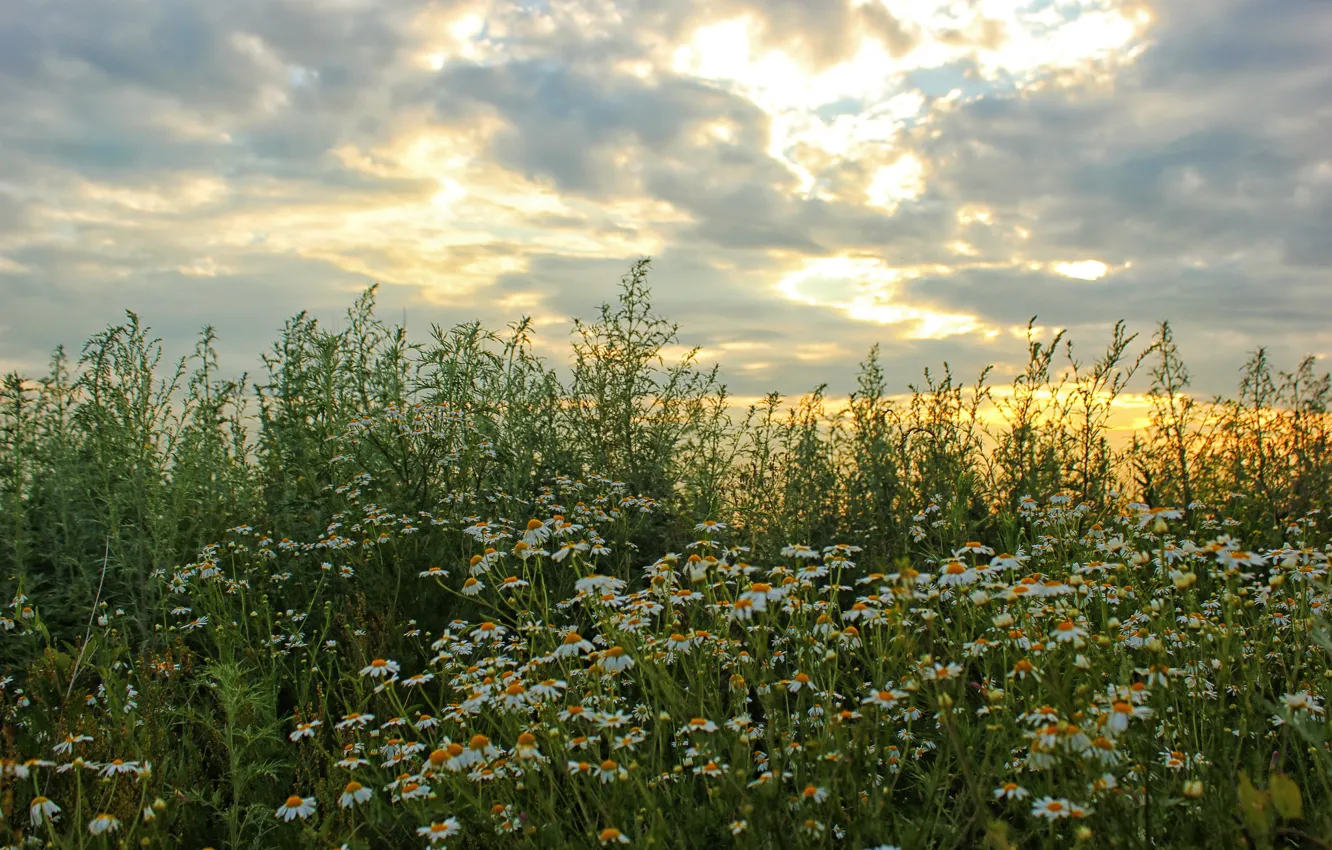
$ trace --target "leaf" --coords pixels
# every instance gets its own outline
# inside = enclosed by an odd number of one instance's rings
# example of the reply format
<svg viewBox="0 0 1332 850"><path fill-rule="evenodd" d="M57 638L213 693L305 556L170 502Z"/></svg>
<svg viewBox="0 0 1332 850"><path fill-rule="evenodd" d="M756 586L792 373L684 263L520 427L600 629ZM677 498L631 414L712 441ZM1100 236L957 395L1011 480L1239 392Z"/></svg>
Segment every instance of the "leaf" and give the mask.
<svg viewBox="0 0 1332 850"><path fill-rule="evenodd" d="M1280 817L1290 820L1301 819L1303 809L1301 792L1296 782L1284 773L1274 773L1270 779L1269 792L1273 806Z"/></svg>
<svg viewBox="0 0 1332 850"><path fill-rule="evenodd" d="M1007 823L997 820L991 820L988 824L985 839L986 850L1011 850L1015 846L1009 841Z"/></svg>
<svg viewBox="0 0 1332 850"><path fill-rule="evenodd" d="M1245 772L1241 771L1239 775L1238 795L1240 808L1246 828L1256 843L1261 846L1268 846L1268 834L1271 828L1271 818L1268 794L1256 788Z"/></svg>

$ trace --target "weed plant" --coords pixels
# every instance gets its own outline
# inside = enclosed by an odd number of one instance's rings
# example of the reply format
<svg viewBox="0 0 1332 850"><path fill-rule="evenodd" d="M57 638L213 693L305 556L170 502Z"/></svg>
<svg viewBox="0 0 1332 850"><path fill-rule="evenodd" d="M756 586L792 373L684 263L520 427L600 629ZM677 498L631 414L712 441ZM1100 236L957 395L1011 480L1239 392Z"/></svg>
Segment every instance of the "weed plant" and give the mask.
<svg viewBox="0 0 1332 850"><path fill-rule="evenodd" d="M334 333L303 313L287 321L255 380L220 376L212 329L204 329L193 355L171 365L136 314L88 340L76 362L58 348L43 379L6 376L0 396L0 564L12 603L0 619L0 845L11 847L851 847L1325 847L1332 838L1328 606L1329 380L1310 359L1284 374L1259 350L1244 364L1236 398L1196 399L1168 323L1142 344L1120 324L1095 359L1029 333L1027 366L1008 387L959 380L945 365L898 397L875 349L868 352L847 405L833 407L820 388L794 401L775 394L740 412L695 350L668 363L680 329L652 312L644 259L594 320L576 323L566 377L532 353L532 325L435 327L423 343L378 318L371 287ZM1111 404L1137 381L1146 384L1150 423L1127 442L1111 439Z"/></svg>

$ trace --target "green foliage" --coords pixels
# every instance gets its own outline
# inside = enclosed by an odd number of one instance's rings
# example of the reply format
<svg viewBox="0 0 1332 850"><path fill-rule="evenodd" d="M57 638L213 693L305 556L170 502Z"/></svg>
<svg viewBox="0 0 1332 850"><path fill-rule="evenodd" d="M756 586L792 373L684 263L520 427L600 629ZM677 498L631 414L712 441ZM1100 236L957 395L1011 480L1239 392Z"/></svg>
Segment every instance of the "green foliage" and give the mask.
<svg viewBox="0 0 1332 850"><path fill-rule="evenodd" d="M737 411L717 369L680 344L680 328L653 312L644 258L623 278L616 301L573 328L567 377L537 356L529 319L493 332L474 322L432 329L422 342L376 316L374 286L358 297L335 332L302 312L285 324L256 381L219 375L214 330L204 327L191 357L163 365L161 345L133 313L88 341L74 365L58 347L43 378L6 375L0 386L0 572L14 601L1 619L0 846L34 835L53 846L383 847L425 843L419 828L456 816L463 831L448 846L600 846L620 831L640 846L1201 846L1312 846L1332 828L1327 605L1330 380L1310 358L1281 373L1260 349L1243 366L1236 399L1197 400L1168 323L1139 352L1121 322L1095 360L1084 362L1060 332L1045 341L1028 325L1026 365L1007 387L930 368L900 396L876 346L867 353L845 406L819 387L796 399L774 394ZM1119 441L1110 419L1141 368L1149 374L1147 428ZM479 736L492 778L446 767ZM626 718L602 730L559 711L577 705ZM30 800L56 800L60 818L34 823ZM373 791L370 800L340 807L350 779ZM561 655L573 630L597 644ZM304 814L274 817L294 793ZM120 825L94 837L99 812ZM716 721L713 733L689 729L691 718ZM1005 797L1009 780L1031 798ZM1036 813L1043 797L1066 807Z"/></svg>

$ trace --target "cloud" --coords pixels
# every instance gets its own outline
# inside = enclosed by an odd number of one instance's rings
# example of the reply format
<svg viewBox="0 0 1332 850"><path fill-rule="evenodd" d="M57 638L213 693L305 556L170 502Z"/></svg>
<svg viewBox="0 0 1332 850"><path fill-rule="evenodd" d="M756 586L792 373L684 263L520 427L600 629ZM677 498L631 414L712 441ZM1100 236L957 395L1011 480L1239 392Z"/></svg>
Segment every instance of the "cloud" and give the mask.
<svg viewBox="0 0 1332 850"><path fill-rule="evenodd" d="M1269 343L1279 363L1332 347L1326 273L1332 259L1332 163L1325 148L1332 116L1332 6L1303 0L1240 0L915 3L724 0L466 0L385 5L364 0L201 3L147 0L114 9L92 0L12 0L0 15L0 296L6 303L0 360L38 368L55 342L76 343L132 306L180 351L204 323L217 323L231 363L247 365L286 316L305 306L331 319L363 285L380 280L386 316L406 310L413 329L479 317L496 326L525 312L537 319L542 354L562 359L569 316L591 316L635 257L651 253L658 310L681 323L685 342L722 361L736 393L798 392L826 381L844 393L865 350L878 341L899 383L946 358L962 373L1021 358L1020 331L1032 315L1093 345L1120 316L1142 331L1170 317L1203 391L1226 391L1247 350Z"/></svg>

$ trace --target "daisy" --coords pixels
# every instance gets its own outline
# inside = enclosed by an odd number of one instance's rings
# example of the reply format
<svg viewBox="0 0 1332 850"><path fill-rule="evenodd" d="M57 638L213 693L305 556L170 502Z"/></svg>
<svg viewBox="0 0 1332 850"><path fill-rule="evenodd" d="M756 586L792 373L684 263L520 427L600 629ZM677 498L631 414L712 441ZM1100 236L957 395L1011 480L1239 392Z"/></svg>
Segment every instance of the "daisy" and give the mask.
<svg viewBox="0 0 1332 850"><path fill-rule="evenodd" d="M970 553L993 556L994 550L980 542L976 541L968 541L953 553L955 558L961 557L963 554Z"/></svg>
<svg viewBox="0 0 1332 850"><path fill-rule="evenodd" d="M995 799L1012 799L1019 800L1029 796L1029 791L1016 783L1008 782L994 789L994 793Z"/></svg>
<svg viewBox="0 0 1332 850"><path fill-rule="evenodd" d="M358 728L362 728L376 718L373 714L363 714L354 712L344 716L340 722L335 725L336 730L342 730L353 727Z"/></svg>
<svg viewBox="0 0 1332 850"><path fill-rule="evenodd" d="M559 563L568 558L574 551L580 551L580 545L573 541L565 541L552 553L551 557L552 561ZM584 552L587 548L584 543L581 548Z"/></svg>
<svg viewBox="0 0 1332 850"><path fill-rule="evenodd" d="M545 542L550 536L551 530L549 524L537 519L531 519L528 522L521 541L524 542L530 547L536 548Z"/></svg>
<svg viewBox="0 0 1332 850"><path fill-rule="evenodd" d="M781 550L782 557L789 557L813 560L820 560L821 558L819 551L807 546L800 544L790 544Z"/></svg>
<svg viewBox="0 0 1332 850"><path fill-rule="evenodd" d="M575 704L562 709L558 715L561 721L567 721L580 718L591 720L596 716L584 706Z"/></svg>
<svg viewBox="0 0 1332 850"><path fill-rule="evenodd" d="M293 742L297 741L305 737L313 737L318 726L322 725L322 721L317 719L307 722L298 723L294 731L289 734L289 740Z"/></svg>
<svg viewBox="0 0 1332 850"><path fill-rule="evenodd" d="M567 684L564 680L546 679L532 686L529 691L533 698L540 700L558 698L563 690L567 688Z"/></svg>
<svg viewBox="0 0 1332 850"><path fill-rule="evenodd" d="M1043 818L1053 821L1058 819L1071 817L1074 804L1067 800L1045 796L1033 802L1032 814L1036 817Z"/></svg>
<svg viewBox="0 0 1332 850"><path fill-rule="evenodd" d="M591 594L599 594L608 592L617 593L624 588L625 582L619 579L598 574L592 574L578 580L575 584L575 588L578 593Z"/></svg>
<svg viewBox="0 0 1332 850"><path fill-rule="evenodd" d="M964 586L974 583L978 578L976 570L960 561L953 560L946 563L940 572L937 580L938 584L945 586Z"/></svg>
<svg viewBox="0 0 1332 850"><path fill-rule="evenodd" d="M464 747L456 742L451 742L446 738L440 747L432 751L427 757L427 764L434 769L444 768L454 772L462 769L462 765L457 761L464 751Z"/></svg>
<svg viewBox="0 0 1332 850"><path fill-rule="evenodd" d="M873 692L871 695L862 699L862 704L867 705L871 705L885 709L891 709L895 707L900 700L904 699L908 696L907 692L890 688Z"/></svg>
<svg viewBox="0 0 1332 850"><path fill-rule="evenodd" d="M612 745L613 749L619 750L626 749L633 751L642 743L646 740L646 734L639 728L636 727L630 730L627 734L616 739Z"/></svg>
<svg viewBox="0 0 1332 850"><path fill-rule="evenodd" d="M790 692L795 693L799 691L803 687L811 684L811 678L808 674L801 672L796 672L786 687Z"/></svg>
<svg viewBox="0 0 1332 850"><path fill-rule="evenodd" d="M608 759L603 761L595 771L595 774L602 784L607 784L617 780L624 781L629 778L628 771L613 760Z"/></svg>
<svg viewBox="0 0 1332 850"><path fill-rule="evenodd" d="M346 784L338 801L340 807L345 809L368 801L373 796L373 789L364 786L360 783L353 780Z"/></svg>
<svg viewBox="0 0 1332 850"><path fill-rule="evenodd" d="M305 819L313 815L317 806L315 798L311 797L303 798L297 795L290 795L283 804L276 810L275 817L283 819L286 823L298 818Z"/></svg>
<svg viewBox="0 0 1332 850"><path fill-rule="evenodd" d="M501 755L501 751L491 743L487 737L477 733L469 741L466 749L458 758L462 766L466 767L492 760Z"/></svg>
<svg viewBox="0 0 1332 850"><path fill-rule="evenodd" d="M829 790L825 787L816 786L811 784L806 786L801 793L801 798L807 801L811 801L817 803L821 803L825 801L829 795Z"/></svg>
<svg viewBox="0 0 1332 850"><path fill-rule="evenodd" d="M468 778L475 782L493 782L501 778L505 775L505 770L503 770L503 765L496 767L479 767L468 774Z"/></svg>
<svg viewBox="0 0 1332 850"><path fill-rule="evenodd" d="M878 619L881 613L879 609L872 607L864 602L857 601L849 609L842 612L843 619L847 621L863 620L868 623Z"/></svg>
<svg viewBox="0 0 1332 850"><path fill-rule="evenodd" d="M630 839L619 830L614 828L609 827L602 830L598 835L598 839L601 845L622 844L626 844L630 843Z"/></svg>
<svg viewBox="0 0 1332 850"><path fill-rule="evenodd" d="M680 732L682 734L690 732L700 732L711 733L717 731L718 728L716 724L710 720L703 718L692 718L686 726L681 727Z"/></svg>
<svg viewBox="0 0 1332 850"><path fill-rule="evenodd" d="M508 632L508 628L490 621L486 621L481 623L471 632L470 637L475 641L479 642L483 640L501 640Z"/></svg>
<svg viewBox="0 0 1332 850"><path fill-rule="evenodd" d="M616 645L604 651L600 663L603 669L612 674L626 670L634 666L635 660L627 654L623 647Z"/></svg>
<svg viewBox="0 0 1332 850"><path fill-rule="evenodd" d="M462 827L459 821L454 817L450 817L441 822L433 822L427 826L418 827L416 833L420 836L427 837L430 844L437 844L445 841L461 832Z"/></svg>
<svg viewBox="0 0 1332 850"><path fill-rule="evenodd" d="M747 591L741 594L741 598L750 599L754 601L757 610L766 610L766 602L780 600L784 594L784 590L765 582L754 582Z"/></svg>
<svg viewBox="0 0 1332 850"><path fill-rule="evenodd" d="M1180 770L1188 766L1188 757L1185 753L1178 751L1163 751L1161 755L1164 761L1165 766L1173 770Z"/></svg>
<svg viewBox="0 0 1332 850"><path fill-rule="evenodd" d="M1128 728L1130 719L1135 718L1143 719L1150 718L1153 714L1153 710L1145 706L1135 705L1129 701L1121 700L1115 700L1112 705L1105 722L1106 727L1112 735L1118 735Z"/></svg>
<svg viewBox="0 0 1332 850"><path fill-rule="evenodd" d="M503 690L501 694L501 702L506 708L515 709L522 708L529 700L527 689L521 682L515 681Z"/></svg>
<svg viewBox="0 0 1332 850"><path fill-rule="evenodd" d="M1138 524L1139 531L1155 520L1176 519L1180 519L1183 514L1179 509L1171 508L1160 507L1156 508L1149 508L1139 511Z"/></svg>
<svg viewBox="0 0 1332 850"><path fill-rule="evenodd" d="M590 642L586 640L576 630L566 633L560 646L556 648L552 655L556 658L577 657L581 654L592 652L595 648Z"/></svg>
<svg viewBox="0 0 1332 850"><path fill-rule="evenodd" d="M1294 694L1286 694L1281 698L1286 707L1293 711L1302 710L1319 716L1325 711L1318 698L1305 690Z"/></svg>
<svg viewBox="0 0 1332 850"><path fill-rule="evenodd" d="M696 775L700 775L710 777L715 777L723 775L728 768L727 764L719 764L714 761L707 761L704 765L694 768L693 771Z"/></svg>
<svg viewBox="0 0 1332 850"><path fill-rule="evenodd" d="M376 658L370 662L370 664L360 670L360 675L373 678L379 678L387 676L393 676L397 674L400 668L397 662L380 658Z"/></svg>
<svg viewBox="0 0 1332 850"><path fill-rule="evenodd" d="M829 573L827 566L820 564L815 564L811 563L803 566L796 570L796 575L800 581L811 582L817 579L826 577ZM837 565L841 566L852 567L855 565L848 561L838 561Z"/></svg>
<svg viewBox="0 0 1332 850"><path fill-rule="evenodd" d="M1066 619L1059 623L1056 627L1052 636L1056 642L1076 642L1085 637L1086 631L1076 626L1072 620Z"/></svg>
<svg viewBox="0 0 1332 850"><path fill-rule="evenodd" d="M520 760L544 760L544 756L540 753L535 736L528 732L523 732L518 737L514 751L514 756Z"/></svg>
<svg viewBox="0 0 1332 850"><path fill-rule="evenodd" d="M100 773L104 777L121 774L136 773L142 772L142 769L138 762L115 759L104 765Z"/></svg>
<svg viewBox="0 0 1332 850"><path fill-rule="evenodd" d="M113 832L119 829L120 825L120 821L112 815L104 813L100 813L91 819L88 824L88 829L91 834L95 836L108 832Z"/></svg>
<svg viewBox="0 0 1332 850"><path fill-rule="evenodd" d="M755 612L766 610L766 602L757 602L751 598L739 598L732 604L728 613L728 618L740 621L746 621L752 619Z"/></svg>
<svg viewBox="0 0 1332 850"><path fill-rule="evenodd" d="M407 800L425 798L430 798L432 795L432 790L430 785L423 782L408 781L401 785L399 791L400 799Z"/></svg>
<svg viewBox="0 0 1332 850"><path fill-rule="evenodd" d="M31 822L34 827L39 826L48 821L53 822L57 819L62 808L46 797L40 795L33 798L30 804L29 809Z"/></svg>
<svg viewBox="0 0 1332 850"><path fill-rule="evenodd" d="M963 670L963 666L955 662L951 662L946 665L937 663L934 663L932 667L922 670L922 678L931 681L941 681L951 679L957 677Z"/></svg>
<svg viewBox="0 0 1332 850"><path fill-rule="evenodd" d="M674 652L686 652L693 646L693 639L682 634L678 633L673 633L665 642L668 649Z"/></svg>
<svg viewBox="0 0 1332 850"><path fill-rule="evenodd" d="M1118 750L1118 746L1113 739L1102 735L1090 740L1082 755L1098 759L1103 765L1112 766L1119 764L1124 758L1123 754Z"/></svg>
<svg viewBox="0 0 1332 850"><path fill-rule="evenodd" d="M92 736L85 735L73 736L67 734L63 740L52 748L58 754L71 754L74 744L89 742L93 740Z"/></svg>
<svg viewBox="0 0 1332 850"><path fill-rule="evenodd" d="M836 623L832 616L826 612L819 615L813 628L813 632L821 637L825 637L837 631Z"/></svg>

